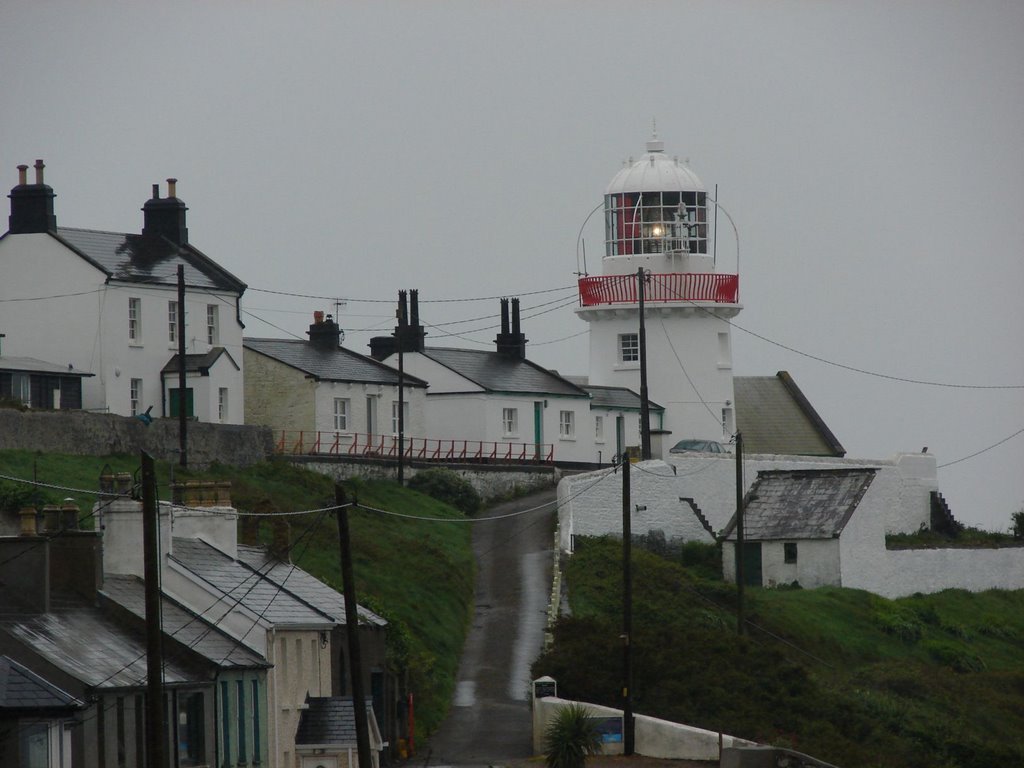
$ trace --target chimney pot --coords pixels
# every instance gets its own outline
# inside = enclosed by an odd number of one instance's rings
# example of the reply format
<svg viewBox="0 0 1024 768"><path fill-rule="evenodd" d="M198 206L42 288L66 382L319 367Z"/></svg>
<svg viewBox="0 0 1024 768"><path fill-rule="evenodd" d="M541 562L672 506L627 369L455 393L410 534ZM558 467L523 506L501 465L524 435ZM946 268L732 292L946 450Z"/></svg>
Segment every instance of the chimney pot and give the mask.
<svg viewBox="0 0 1024 768"><path fill-rule="evenodd" d="M19 514L21 523L20 532L20 536L33 536L37 535L37 513L35 509L31 507L25 507L20 510Z"/></svg>
<svg viewBox="0 0 1024 768"><path fill-rule="evenodd" d="M45 165L42 159L36 159L35 165L36 185L44 185L44 176L43 172L45 167Z"/></svg>
<svg viewBox="0 0 1024 768"><path fill-rule="evenodd" d="M23 186L27 185L27 174L28 166L24 164L19 164L17 168L19 172L19 185Z"/></svg>
<svg viewBox="0 0 1024 768"><path fill-rule="evenodd" d="M314 323L319 324L324 323L324 311L318 311L314 311L313 315L314 319Z"/></svg>
<svg viewBox="0 0 1024 768"><path fill-rule="evenodd" d="M159 184L152 184L152 199L160 199L159 190Z"/></svg>
<svg viewBox="0 0 1024 768"><path fill-rule="evenodd" d="M168 188L168 198L176 198L176 188L177 178L167 178Z"/></svg>

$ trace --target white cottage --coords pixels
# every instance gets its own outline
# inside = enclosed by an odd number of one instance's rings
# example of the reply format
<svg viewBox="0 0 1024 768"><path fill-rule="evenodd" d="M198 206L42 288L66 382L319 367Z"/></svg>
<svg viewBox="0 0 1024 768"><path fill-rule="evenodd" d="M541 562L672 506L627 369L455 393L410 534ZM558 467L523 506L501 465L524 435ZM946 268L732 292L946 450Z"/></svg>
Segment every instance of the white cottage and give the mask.
<svg viewBox="0 0 1024 768"><path fill-rule="evenodd" d="M178 399L177 355L179 347L178 267L184 269L184 335L186 360L186 405L189 415L203 421L243 424L242 327L239 304L246 285L189 243L185 203L176 196L176 179L168 179L168 196L160 199L157 184L143 208L144 218L141 235L57 226L53 189L43 181L43 161L36 161L34 184L27 183L27 166L19 166L19 183L10 192L9 230L0 238L0 330L4 335L4 355L36 358L69 370L92 374L82 380L81 408L128 415L172 416Z"/></svg>

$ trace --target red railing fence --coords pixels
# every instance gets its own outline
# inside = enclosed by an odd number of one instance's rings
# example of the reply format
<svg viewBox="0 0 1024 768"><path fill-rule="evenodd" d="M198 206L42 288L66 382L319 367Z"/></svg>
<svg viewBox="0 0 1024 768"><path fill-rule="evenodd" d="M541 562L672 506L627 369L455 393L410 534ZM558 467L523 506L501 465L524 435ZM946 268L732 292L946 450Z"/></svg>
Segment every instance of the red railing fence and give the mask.
<svg viewBox="0 0 1024 768"><path fill-rule="evenodd" d="M738 303L738 275L713 273L668 273L664 274L651 274L645 286L645 302L686 302ZM620 275L592 276L579 278L580 306L591 306L607 304L634 303L638 301L637 288L637 276L633 274Z"/></svg>
<svg viewBox="0 0 1024 768"><path fill-rule="evenodd" d="M545 444L405 437L403 455L407 458L427 462L450 463L504 463L549 464L554 462L553 445ZM275 451L280 454L340 456L379 458L397 458L399 449L397 436L334 432L291 430L276 430Z"/></svg>

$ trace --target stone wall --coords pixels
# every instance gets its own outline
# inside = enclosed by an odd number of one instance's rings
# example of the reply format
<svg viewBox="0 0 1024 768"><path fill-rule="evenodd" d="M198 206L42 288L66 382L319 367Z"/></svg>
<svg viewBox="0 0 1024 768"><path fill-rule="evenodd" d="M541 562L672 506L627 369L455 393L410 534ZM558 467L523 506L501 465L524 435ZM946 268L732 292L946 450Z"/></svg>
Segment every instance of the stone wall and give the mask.
<svg viewBox="0 0 1024 768"><path fill-rule="evenodd" d="M78 455L134 454L144 450L160 460L176 461L178 457L179 435L177 419L156 419L148 426L136 418L76 411L22 411L0 408L0 450L11 449ZM215 461L236 466L246 466L264 461L273 454L272 434L268 428L244 425L228 425L191 421L188 425L188 457L190 466L205 466Z"/></svg>

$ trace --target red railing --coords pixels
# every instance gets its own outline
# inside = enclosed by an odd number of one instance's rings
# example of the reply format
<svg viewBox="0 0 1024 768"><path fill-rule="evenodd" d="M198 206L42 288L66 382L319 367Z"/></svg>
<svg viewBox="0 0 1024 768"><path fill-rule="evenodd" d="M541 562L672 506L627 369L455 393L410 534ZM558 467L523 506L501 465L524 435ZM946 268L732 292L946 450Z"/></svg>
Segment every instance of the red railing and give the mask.
<svg viewBox="0 0 1024 768"><path fill-rule="evenodd" d="M738 274L700 273L669 273L665 274L651 274L645 285L645 302L693 302L738 303ZM638 302L637 289L637 276L633 274L583 277L579 279L579 289L580 305L585 307L606 304L634 303Z"/></svg>
<svg viewBox="0 0 1024 768"><path fill-rule="evenodd" d="M464 440L405 437L403 455L410 460L444 463L514 463L547 464L553 463L553 444L542 444ZM278 454L342 456L378 458L398 458L398 436L314 431L280 430L274 447Z"/></svg>

